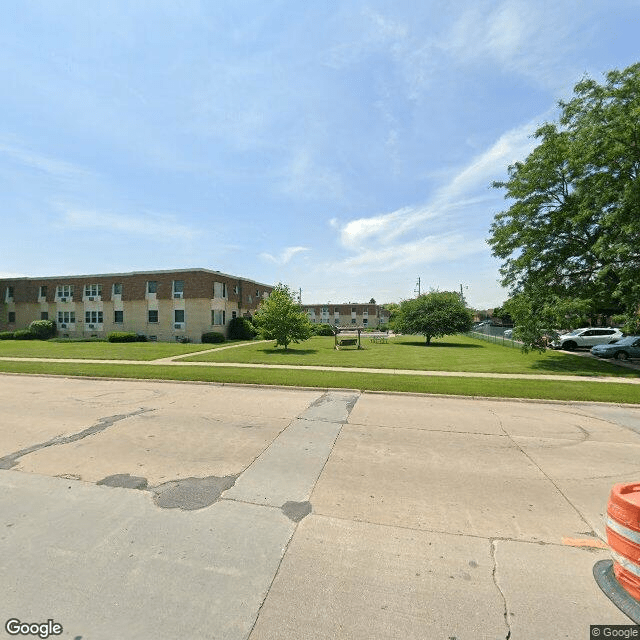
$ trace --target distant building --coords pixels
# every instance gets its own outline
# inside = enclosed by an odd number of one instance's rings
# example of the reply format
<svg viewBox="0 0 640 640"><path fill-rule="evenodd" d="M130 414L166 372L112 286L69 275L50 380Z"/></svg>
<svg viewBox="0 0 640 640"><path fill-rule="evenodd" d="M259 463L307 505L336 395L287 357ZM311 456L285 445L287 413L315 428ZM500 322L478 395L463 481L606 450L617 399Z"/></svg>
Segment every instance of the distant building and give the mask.
<svg viewBox="0 0 640 640"><path fill-rule="evenodd" d="M326 304L302 305L303 309L307 314L311 323L345 326L352 325L376 328L389 322L390 316L390 312L380 305L374 304L350 303L346 304Z"/></svg>
<svg viewBox="0 0 640 640"><path fill-rule="evenodd" d="M0 278L0 331L11 331L27 327L32 320L48 319L56 321L59 337L104 337L112 331L133 332L147 336L150 340L173 341L188 338L194 342L200 342L202 333L209 331L226 332L227 326L232 319L239 316L252 316L262 299L269 297L273 286L207 269L182 269L157 271L30 278Z"/></svg>

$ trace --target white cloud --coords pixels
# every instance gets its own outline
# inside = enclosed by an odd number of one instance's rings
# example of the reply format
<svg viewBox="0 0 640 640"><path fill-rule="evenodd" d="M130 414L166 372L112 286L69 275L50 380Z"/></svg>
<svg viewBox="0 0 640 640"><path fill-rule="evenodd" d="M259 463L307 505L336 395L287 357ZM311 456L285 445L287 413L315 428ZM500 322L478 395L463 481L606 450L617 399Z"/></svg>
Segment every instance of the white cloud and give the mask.
<svg viewBox="0 0 640 640"><path fill-rule="evenodd" d="M479 252L486 251L486 242L482 239L466 239L462 233L452 233L439 235L426 236L415 241L403 242L381 249L377 247L365 249L355 256L347 259L341 263L341 267L352 273L374 271L383 272L392 272L404 267L415 265L423 265L441 262L452 262Z"/></svg>
<svg viewBox="0 0 640 640"><path fill-rule="evenodd" d="M340 228L340 239L343 246L349 249L362 251L367 256L367 248L372 244L377 245L378 249L391 245L404 235L411 233L415 234L420 232L426 222L443 224L451 213L490 198L487 189L491 181L504 174L505 169L509 164L528 155L536 143L530 136L538 124L537 120L506 132L487 150L475 158L437 191L432 200L424 205L404 207L393 212L351 221Z"/></svg>
<svg viewBox="0 0 640 640"><path fill-rule="evenodd" d="M150 212L144 212L135 216L119 214L95 210L66 208L60 221L62 226L75 229L96 230L142 236L146 236L165 241L192 239L196 235L195 230L178 222L175 216Z"/></svg>
<svg viewBox="0 0 640 640"><path fill-rule="evenodd" d="M31 168L56 177L67 178L76 178L88 176L91 173L76 165L56 158L50 157L18 146L2 143L0 143L0 153L5 155L24 166Z"/></svg>
<svg viewBox="0 0 640 640"><path fill-rule="evenodd" d="M309 248L300 246L295 246L286 248L277 256L267 253L261 253L260 256L261 257L277 264L283 265L288 263L296 254L310 250Z"/></svg>
<svg viewBox="0 0 640 640"><path fill-rule="evenodd" d="M356 254L342 261L341 266L350 270L371 269L377 271L389 271L406 265L423 264L445 261L453 262L464 256L487 250L485 239L469 235L465 214L476 205L496 198L487 190L491 181L503 176L508 165L527 156L536 144L531 135L538 125L537 120L505 132L498 140L440 187L430 201L423 205L408 206L389 213L354 220L342 225L334 221L331 226L338 229L342 246ZM424 234L425 227L429 229L429 235Z"/></svg>
<svg viewBox="0 0 640 640"><path fill-rule="evenodd" d="M520 0L507 0L495 5L481 4L465 10L446 34L437 41L437 48L468 64L484 64L488 61L497 64L505 70L528 77L544 86L563 88L567 78L575 73L568 66L569 51L575 46L576 36L581 24L587 21L588 10L580 15L568 10L566 5L537 4Z"/></svg>
<svg viewBox="0 0 640 640"><path fill-rule="evenodd" d="M297 149L290 163L284 172L284 177L282 185L282 190L285 194L304 199L312 199L317 198L335 200L341 199L343 192L343 185L339 174L328 168L318 166L309 151L305 149Z"/></svg>

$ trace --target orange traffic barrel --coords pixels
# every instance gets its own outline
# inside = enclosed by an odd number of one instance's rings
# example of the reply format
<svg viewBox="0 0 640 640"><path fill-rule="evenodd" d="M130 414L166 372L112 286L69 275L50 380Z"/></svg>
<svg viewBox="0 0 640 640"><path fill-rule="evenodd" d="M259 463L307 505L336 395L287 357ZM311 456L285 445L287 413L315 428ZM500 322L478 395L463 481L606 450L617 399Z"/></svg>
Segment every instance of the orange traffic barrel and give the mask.
<svg viewBox="0 0 640 640"><path fill-rule="evenodd" d="M611 491L607 508L606 530L608 543L612 552L614 574L620 584L630 596L640 602L640 482L631 484L615 484Z"/></svg>

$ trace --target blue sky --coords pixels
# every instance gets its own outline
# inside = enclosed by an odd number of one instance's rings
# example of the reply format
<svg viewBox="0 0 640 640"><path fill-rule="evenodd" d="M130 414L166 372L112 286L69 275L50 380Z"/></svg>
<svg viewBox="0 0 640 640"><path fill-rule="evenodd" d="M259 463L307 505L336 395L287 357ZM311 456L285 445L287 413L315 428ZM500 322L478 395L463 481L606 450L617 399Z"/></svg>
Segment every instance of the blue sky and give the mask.
<svg viewBox="0 0 640 640"><path fill-rule="evenodd" d="M468 303L478 308L492 307L507 299L498 282L498 264L485 241L494 215L508 204L490 184L505 177L508 164L526 157L533 144L529 134L541 123L555 118L557 100L569 97L574 84L586 73L601 81L605 72L639 60L640 0L506 2L413 0L328 2L143 0L129 2L41 0L6 4L0 24L1 115L0 122L0 275L56 275L202 267L303 289L303 302L396 301L413 296L418 276L423 290L464 288Z"/></svg>

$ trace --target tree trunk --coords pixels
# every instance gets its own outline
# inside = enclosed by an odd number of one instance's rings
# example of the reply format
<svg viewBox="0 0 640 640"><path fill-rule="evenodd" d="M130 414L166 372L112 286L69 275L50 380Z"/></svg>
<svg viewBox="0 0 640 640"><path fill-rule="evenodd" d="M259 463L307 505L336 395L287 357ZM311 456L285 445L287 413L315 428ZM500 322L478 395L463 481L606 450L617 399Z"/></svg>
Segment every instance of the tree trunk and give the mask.
<svg viewBox="0 0 640 640"><path fill-rule="evenodd" d="M426 336L426 344L429 345L430 345L431 337L430 335L426 335L425 338Z"/></svg>

